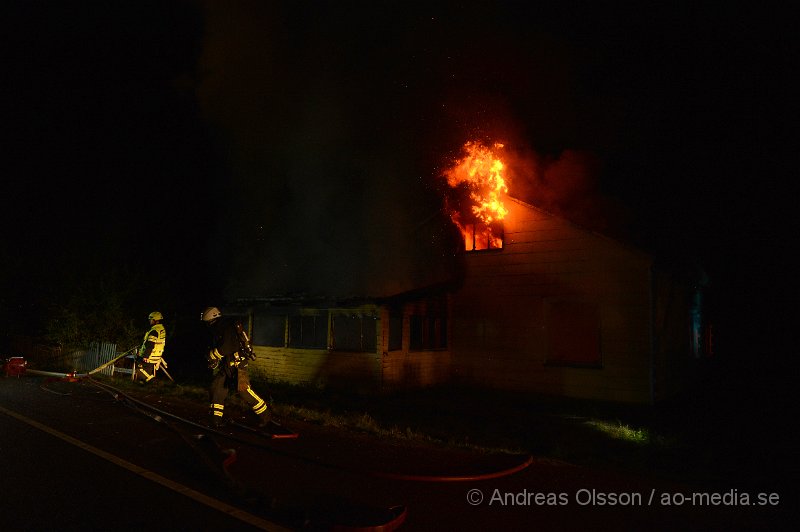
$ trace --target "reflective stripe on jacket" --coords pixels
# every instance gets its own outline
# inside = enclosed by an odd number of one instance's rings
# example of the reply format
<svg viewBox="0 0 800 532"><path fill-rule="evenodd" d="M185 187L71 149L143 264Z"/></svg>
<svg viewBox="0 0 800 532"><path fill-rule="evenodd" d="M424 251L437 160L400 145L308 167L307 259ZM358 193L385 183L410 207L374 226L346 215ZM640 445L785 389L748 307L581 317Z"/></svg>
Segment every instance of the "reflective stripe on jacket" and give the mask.
<svg viewBox="0 0 800 532"><path fill-rule="evenodd" d="M161 324L155 324L145 335L143 343L140 350L140 355L144 358L148 359L149 362L154 363L161 358L165 347L166 339L166 332L164 326Z"/></svg>

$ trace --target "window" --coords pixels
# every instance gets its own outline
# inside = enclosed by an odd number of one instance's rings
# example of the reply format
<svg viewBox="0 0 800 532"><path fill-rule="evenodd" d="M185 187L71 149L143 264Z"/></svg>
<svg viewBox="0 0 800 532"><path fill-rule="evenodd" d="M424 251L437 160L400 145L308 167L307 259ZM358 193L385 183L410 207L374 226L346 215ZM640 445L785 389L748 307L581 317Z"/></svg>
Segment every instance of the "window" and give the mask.
<svg viewBox="0 0 800 532"><path fill-rule="evenodd" d="M447 318L431 316L413 315L410 318L410 350L426 350L447 349Z"/></svg>
<svg viewBox="0 0 800 532"><path fill-rule="evenodd" d="M398 314L396 315L392 314L389 319L389 327L388 350L391 351L402 350L402 316Z"/></svg>
<svg viewBox="0 0 800 532"><path fill-rule="evenodd" d="M504 244L504 238L503 227L501 223L497 223L489 225L478 223L473 224L466 224L463 231L465 242L465 250L472 251L496 249L502 249Z"/></svg>
<svg viewBox="0 0 800 532"><path fill-rule="evenodd" d="M435 349L443 349L447 348L447 322L446 318L440 318L429 318L430 348Z"/></svg>
<svg viewBox="0 0 800 532"><path fill-rule="evenodd" d="M588 302L574 301L550 301L547 307L548 351L547 364L597 367L601 366L600 334L599 319L596 306Z"/></svg>
<svg viewBox="0 0 800 532"><path fill-rule="evenodd" d="M289 339L288 346L302 348L323 349L327 349L327 313L316 315L295 315L289 317Z"/></svg>
<svg viewBox="0 0 800 532"><path fill-rule="evenodd" d="M333 349L343 351L367 351L374 352L377 348L377 329L376 325L377 319L371 316L349 315L336 314L333 318L333 341L332 339Z"/></svg>
<svg viewBox="0 0 800 532"><path fill-rule="evenodd" d="M424 324L423 317L419 315L412 315L410 318L410 339L409 350L422 350L424 345Z"/></svg>
<svg viewBox="0 0 800 532"><path fill-rule="evenodd" d="M252 341L253 345L273 347L284 347L286 343L285 339L286 315L273 315L256 313L253 318L253 324Z"/></svg>

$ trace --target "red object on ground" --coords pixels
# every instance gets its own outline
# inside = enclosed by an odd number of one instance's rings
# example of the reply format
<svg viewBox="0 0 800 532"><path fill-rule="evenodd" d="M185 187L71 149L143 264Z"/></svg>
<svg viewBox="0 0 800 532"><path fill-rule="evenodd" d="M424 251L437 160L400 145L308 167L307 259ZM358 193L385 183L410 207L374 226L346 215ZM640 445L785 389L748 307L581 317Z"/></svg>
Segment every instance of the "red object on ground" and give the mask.
<svg viewBox="0 0 800 532"><path fill-rule="evenodd" d="M10 357L5 365L5 371L7 376L14 376L19 377L20 375L24 375L27 364L23 357Z"/></svg>

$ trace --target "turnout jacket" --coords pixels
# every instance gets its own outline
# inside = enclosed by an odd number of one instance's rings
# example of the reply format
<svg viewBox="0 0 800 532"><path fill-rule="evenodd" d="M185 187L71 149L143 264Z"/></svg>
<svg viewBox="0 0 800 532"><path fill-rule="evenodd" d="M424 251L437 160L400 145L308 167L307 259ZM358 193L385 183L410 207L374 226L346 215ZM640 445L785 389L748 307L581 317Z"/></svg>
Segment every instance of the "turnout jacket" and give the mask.
<svg viewBox="0 0 800 532"><path fill-rule="evenodd" d="M145 334L144 339L139 351L140 356L150 363L155 363L161 359L164 351L166 340L166 332L164 326L160 323L152 326L152 328Z"/></svg>
<svg viewBox="0 0 800 532"><path fill-rule="evenodd" d="M227 376L233 376L243 362L242 368L246 363L239 351L240 347L239 337L237 331L235 319L225 316L219 318L209 325L211 334L211 346L207 356L208 366L215 369L221 366L221 370L225 372Z"/></svg>

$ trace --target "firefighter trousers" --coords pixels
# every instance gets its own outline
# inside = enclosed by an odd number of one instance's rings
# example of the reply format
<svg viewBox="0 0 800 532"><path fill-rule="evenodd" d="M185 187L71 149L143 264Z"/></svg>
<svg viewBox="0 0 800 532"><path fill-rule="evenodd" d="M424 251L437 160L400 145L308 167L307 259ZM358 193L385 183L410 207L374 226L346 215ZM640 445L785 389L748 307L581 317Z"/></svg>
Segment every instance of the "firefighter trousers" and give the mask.
<svg viewBox="0 0 800 532"><path fill-rule="evenodd" d="M265 401L252 390L249 383L249 379L245 370L240 369L236 369L228 376L225 371L218 371L213 378L209 389L210 405L210 415L218 420L222 419L225 406L225 401L232 388L236 388L242 401L251 409L253 413L264 420L268 415L268 406Z"/></svg>
<svg viewBox="0 0 800 532"><path fill-rule="evenodd" d="M155 376L158 369L157 363L152 362L147 359L140 359L135 362L136 366L136 376L141 379L145 383L150 382Z"/></svg>

